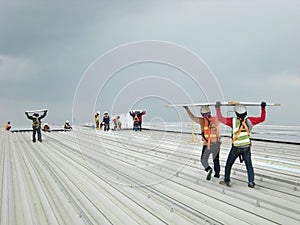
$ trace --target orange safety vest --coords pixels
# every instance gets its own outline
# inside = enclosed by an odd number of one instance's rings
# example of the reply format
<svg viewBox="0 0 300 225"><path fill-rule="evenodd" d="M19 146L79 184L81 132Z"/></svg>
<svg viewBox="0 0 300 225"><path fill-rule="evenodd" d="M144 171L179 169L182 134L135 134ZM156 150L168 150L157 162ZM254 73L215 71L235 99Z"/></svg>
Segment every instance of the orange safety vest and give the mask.
<svg viewBox="0 0 300 225"><path fill-rule="evenodd" d="M219 123L217 118L215 117L212 117L208 118L203 118L204 120L204 131L203 129L205 140L203 137L202 140L207 143L208 149L210 149L210 143L215 143L219 141L220 139Z"/></svg>

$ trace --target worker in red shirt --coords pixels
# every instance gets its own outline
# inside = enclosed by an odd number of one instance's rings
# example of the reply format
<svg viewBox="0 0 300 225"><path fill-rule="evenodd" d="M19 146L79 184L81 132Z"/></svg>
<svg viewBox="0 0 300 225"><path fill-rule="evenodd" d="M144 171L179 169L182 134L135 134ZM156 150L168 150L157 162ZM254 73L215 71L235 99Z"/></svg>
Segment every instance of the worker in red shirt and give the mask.
<svg viewBox="0 0 300 225"><path fill-rule="evenodd" d="M228 186L231 186L230 177L231 169L238 156L241 162L245 161L248 177L248 187L253 188L255 187L254 176L254 172L252 164L250 147L251 148L250 132L251 132L253 126L260 123L264 121L266 117L266 111L265 109L266 103L264 102L261 103L261 117L247 117L247 111L246 106L242 105L235 105L234 108L237 118L227 118L222 116L220 108L221 104L220 102L216 102L216 114L219 121L220 122L232 128L232 146L226 162L225 171L225 176L223 181L220 181L220 184Z"/></svg>

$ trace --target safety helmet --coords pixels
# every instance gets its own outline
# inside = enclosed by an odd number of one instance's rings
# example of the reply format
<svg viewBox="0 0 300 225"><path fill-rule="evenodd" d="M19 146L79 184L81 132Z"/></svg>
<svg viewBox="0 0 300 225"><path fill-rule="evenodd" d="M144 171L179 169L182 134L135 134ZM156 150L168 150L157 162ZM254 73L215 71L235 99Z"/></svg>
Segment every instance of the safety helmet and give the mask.
<svg viewBox="0 0 300 225"><path fill-rule="evenodd" d="M209 106L207 105L203 105L202 107L201 105L200 112L201 114L206 113L210 113L211 111Z"/></svg>
<svg viewBox="0 0 300 225"><path fill-rule="evenodd" d="M239 114L243 114L243 113L247 112L246 106L242 105L235 105L234 107L234 111Z"/></svg>
<svg viewBox="0 0 300 225"><path fill-rule="evenodd" d="M100 115L100 111L97 111L97 114Z"/></svg>
<svg viewBox="0 0 300 225"><path fill-rule="evenodd" d="M48 123L44 123L45 126L49 126Z"/></svg>
<svg viewBox="0 0 300 225"><path fill-rule="evenodd" d="M64 122L68 124L69 122L69 120L67 120Z"/></svg>
<svg viewBox="0 0 300 225"><path fill-rule="evenodd" d="M107 110L106 112L105 110L104 114L108 114Z"/></svg>

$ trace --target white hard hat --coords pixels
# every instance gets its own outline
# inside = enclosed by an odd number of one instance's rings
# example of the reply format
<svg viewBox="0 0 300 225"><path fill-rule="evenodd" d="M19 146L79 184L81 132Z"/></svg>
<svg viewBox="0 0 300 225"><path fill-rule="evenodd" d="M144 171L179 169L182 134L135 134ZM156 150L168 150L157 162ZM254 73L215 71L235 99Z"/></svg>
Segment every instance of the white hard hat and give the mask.
<svg viewBox="0 0 300 225"><path fill-rule="evenodd" d="M96 113L100 115L100 111L96 111L98 112Z"/></svg>
<svg viewBox="0 0 300 225"><path fill-rule="evenodd" d="M48 123L44 123L44 125L48 126Z"/></svg>
<svg viewBox="0 0 300 225"><path fill-rule="evenodd" d="M201 113L210 113L211 111L209 106L207 105L203 105L202 107L201 105L200 112Z"/></svg>
<svg viewBox="0 0 300 225"><path fill-rule="evenodd" d="M65 123L69 123L69 119L68 121L67 119Z"/></svg>
<svg viewBox="0 0 300 225"><path fill-rule="evenodd" d="M247 112L246 106L242 105L235 105L234 107L234 111L239 114L243 114L243 113Z"/></svg>
<svg viewBox="0 0 300 225"><path fill-rule="evenodd" d="M108 114L107 110L106 112L105 110L104 114Z"/></svg>

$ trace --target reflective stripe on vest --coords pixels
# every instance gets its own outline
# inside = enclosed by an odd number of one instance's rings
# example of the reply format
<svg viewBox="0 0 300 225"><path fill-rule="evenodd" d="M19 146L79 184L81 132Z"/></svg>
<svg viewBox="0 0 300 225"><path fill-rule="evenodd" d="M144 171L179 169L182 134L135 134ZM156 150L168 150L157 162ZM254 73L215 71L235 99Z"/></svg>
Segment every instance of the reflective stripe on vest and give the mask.
<svg viewBox="0 0 300 225"><path fill-rule="evenodd" d="M246 146L251 144L250 135L248 128L245 122L243 125L240 120L236 118L233 118L232 123L233 127L232 128L232 133L233 137L232 142L233 146L237 147ZM241 126L243 126L242 127L241 131L239 131Z"/></svg>
<svg viewBox="0 0 300 225"><path fill-rule="evenodd" d="M207 140L208 148L208 149L210 148L210 144L211 142L214 143L218 142L220 137L219 126L217 118L213 117L211 118L204 118L204 137L207 138L202 140L205 141Z"/></svg>

